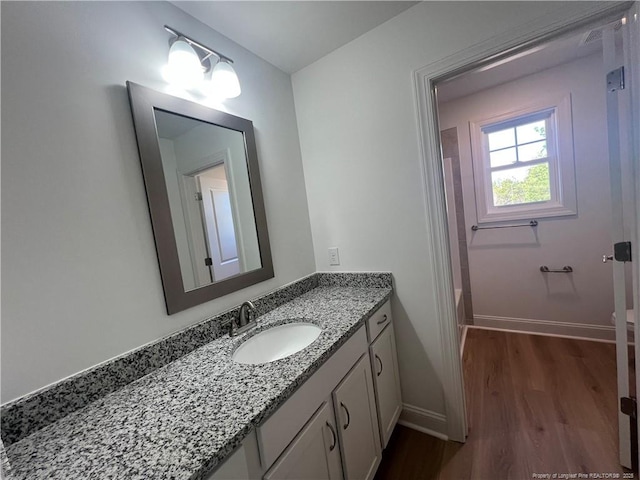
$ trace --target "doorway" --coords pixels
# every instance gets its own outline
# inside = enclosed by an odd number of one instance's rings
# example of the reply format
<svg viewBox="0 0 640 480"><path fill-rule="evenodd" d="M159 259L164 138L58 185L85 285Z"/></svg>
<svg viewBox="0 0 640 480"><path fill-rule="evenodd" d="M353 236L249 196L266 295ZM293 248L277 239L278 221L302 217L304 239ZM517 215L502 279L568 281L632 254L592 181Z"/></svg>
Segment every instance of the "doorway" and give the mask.
<svg viewBox="0 0 640 480"><path fill-rule="evenodd" d="M621 58L607 58L606 36L610 34L611 48L621 52L623 17L570 34L476 69L436 85L441 132L457 132L457 151L451 154L450 161L458 160L458 165L444 166L445 186L453 185L453 203L447 204L450 232L455 222L458 241L451 245L452 261L454 284L461 277L462 300L470 313L464 320L473 328L484 328L614 342L617 337L612 314L614 310L613 264L599 260L611 249L615 196L610 183L608 95L604 80L607 70L623 62ZM625 312L633 310L631 269L628 265L627 271ZM625 188L619 193L623 204L630 203L631 188ZM631 468L632 454L621 453L622 463ZM602 407L616 412L614 397ZM631 385L621 390L621 397L628 397ZM629 433L623 432L620 440L628 439ZM622 360L621 370L625 370L627 362ZM614 368L609 376L616 377Z"/></svg>
<svg viewBox="0 0 640 480"><path fill-rule="evenodd" d="M545 224L556 226L562 217L581 217L577 186L575 207L571 201L572 194L560 199L558 193L567 193L567 185L562 183L568 176L554 158L556 154L573 142L553 143L553 128L567 130L558 119L565 117L563 104L568 104L573 121L573 107L570 97L568 102L561 98L551 105L549 98L537 103L529 101L501 114L495 112L484 117L479 116L467 127L469 138L475 137L475 144L483 148L488 145L484 167L471 168L471 182L477 202L473 209L477 222L467 224L467 233L497 234L500 230L513 230L515 237L507 242L534 250L550 237L550 233L538 228L541 221L536 217L545 218ZM466 433L463 393L459 355L454 360L452 352L456 351L458 347L455 317L455 305L452 284L452 272L449 265L436 262L434 269L446 282L437 292L444 319L442 324L445 331L443 339L450 363L447 367L452 374L453 380L446 382L445 389L448 394L447 415L449 421L450 439L463 440ZM435 98L431 93L434 85L453 77L453 72L471 71L466 65L475 62L474 67L484 67L507 59L508 55L495 54L490 60L473 53L467 53L466 63L460 59L450 59L428 67L416 73L421 119L423 127L425 151L439 157L431 145L440 131L437 120L431 115L435 110ZM575 267L561 260L557 265L537 257L535 275L542 275L544 292L552 296L558 301L566 301L579 294L582 287L569 277L576 272ZM536 176L546 177L546 187L535 197L517 201L507 200L506 204L516 206L507 212L513 216L502 215L507 209L496 209L492 207L505 205L487 201L496 199L496 192L492 190L492 179L500 179L501 174L510 168L520 170L515 177L507 192L518 190L518 183L530 183L532 166L537 167ZM435 217L445 218L445 193L440 185L429 185L434 191L426 191L430 213ZM449 250L446 231L446 224L442 222L432 235L433 243L444 251ZM537 211L535 217L518 217L521 204L537 203L539 207L545 202L548 208ZM482 270L487 284L493 283L486 278L499 282L505 278L505 274L497 275L492 263ZM425 176L444 179L441 166L430 166L425 156ZM526 47L516 48L511 52L518 55L543 46L543 42L536 40L534 36ZM513 130L514 141L508 145L499 143L500 138L491 138L492 134L503 132ZM618 15L612 17L609 13L601 16L598 24L590 23L590 28L621 19ZM512 326L520 318L504 315L485 315L495 322L510 318ZM515 151L515 159L507 160L498 158L507 147ZM473 321L478 316L482 303L473 297ZM555 328L563 321L554 319L554 325L537 321L536 326L542 328ZM613 329L609 324L601 328L585 329L592 333L594 329L612 335ZM566 28L562 33L554 32L552 36L557 39L568 38L569 34ZM574 248L579 249L589 232L585 231ZM508 276L513 284L521 280L521 274ZM484 229L494 221L505 228ZM597 198L599 189L590 189L591 199ZM612 309L609 302L606 315L607 319L611 318ZM524 303L529 312L538 305ZM609 237L604 254L612 249ZM632 289L632 294L637 302L638 292ZM560 325L566 329L573 329L575 325ZM537 147L535 152L527 154L533 147ZM485 244L485 251L494 248ZM493 238L494 244L502 240L497 238ZM637 279L637 267L632 274ZM469 150L473 150L473 143L471 139ZM575 133L571 124L568 131ZM575 34L576 24L571 27ZM558 292L559 286L566 289ZM542 176L539 170L546 170ZM506 248L518 248L512 245ZM622 325L626 334L626 325ZM519 133L522 141L518 141ZM505 176L501 176L504 184Z"/></svg>
<svg viewBox="0 0 640 480"><path fill-rule="evenodd" d="M473 326L614 341L612 264L599 261L611 248L612 210L607 141L607 105L605 88L602 32L609 27L620 43L622 23L619 19L588 28L436 84L443 157L450 246L454 286L465 309L465 323ZM628 281L628 296L630 309L631 285Z"/></svg>

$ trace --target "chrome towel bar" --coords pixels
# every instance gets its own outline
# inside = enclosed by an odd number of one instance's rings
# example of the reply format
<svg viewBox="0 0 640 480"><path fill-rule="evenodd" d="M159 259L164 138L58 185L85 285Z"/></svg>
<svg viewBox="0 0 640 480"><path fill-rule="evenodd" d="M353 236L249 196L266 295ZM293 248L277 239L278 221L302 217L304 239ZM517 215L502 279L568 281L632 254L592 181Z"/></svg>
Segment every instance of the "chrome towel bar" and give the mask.
<svg viewBox="0 0 640 480"><path fill-rule="evenodd" d="M550 270L548 266L540 266L540 271L544 273L572 273L574 269L570 266L565 266L561 268L563 269L551 269Z"/></svg>
<svg viewBox="0 0 640 480"><path fill-rule="evenodd" d="M525 224L495 225L497 226L484 226L472 225L471 230L474 231L490 229L506 228L525 227L534 227L538 226L538 220L532 220Z"/></svg>

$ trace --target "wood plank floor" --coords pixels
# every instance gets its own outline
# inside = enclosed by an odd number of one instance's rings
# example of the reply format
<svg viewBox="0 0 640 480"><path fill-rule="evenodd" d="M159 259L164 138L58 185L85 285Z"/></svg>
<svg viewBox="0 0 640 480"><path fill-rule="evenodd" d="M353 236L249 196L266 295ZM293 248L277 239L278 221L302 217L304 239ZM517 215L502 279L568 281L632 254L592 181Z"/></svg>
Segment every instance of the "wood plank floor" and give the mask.
<svg viewBox="0 0 640 480"><path fill-rule="evenodd" d="M469 328L464 353L464 370L469 422L469 435L466 443L446 442L402 426L397 426L383 457L375 480L482 479L531 479L536 474L620 473L620 479L624 470L618 465L615 348L613 344Z"/></svg>

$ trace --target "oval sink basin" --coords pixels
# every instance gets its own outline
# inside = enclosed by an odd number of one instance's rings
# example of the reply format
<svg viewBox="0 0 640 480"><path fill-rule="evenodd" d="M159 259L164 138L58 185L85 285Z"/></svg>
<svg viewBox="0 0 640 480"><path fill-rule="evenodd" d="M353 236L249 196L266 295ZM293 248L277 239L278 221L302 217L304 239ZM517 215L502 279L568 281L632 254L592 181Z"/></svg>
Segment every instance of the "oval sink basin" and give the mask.
<svg viewBox="0 0 640 480"><path fill-rule="evenodd" d="M235 362L246 364L261 364L270 362L287 357L303 349L312 343L321 333L321 328L313 324L304 322L296 322L276 326L261 332L251 337L241 344L234 352L232 357Z"/></svg>

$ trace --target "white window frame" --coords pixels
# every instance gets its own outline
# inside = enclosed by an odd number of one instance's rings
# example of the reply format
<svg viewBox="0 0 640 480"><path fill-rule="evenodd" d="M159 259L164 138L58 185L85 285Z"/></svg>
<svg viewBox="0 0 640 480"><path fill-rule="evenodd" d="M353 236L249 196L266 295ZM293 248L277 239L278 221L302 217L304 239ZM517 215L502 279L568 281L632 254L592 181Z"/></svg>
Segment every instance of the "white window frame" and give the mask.
<svg viewBox="0 0 640 480"><path fill-rule="evenodd" d="M470 122L477 218L478 223L482 223L562 216L577 214L577 207L570 94L561 97L540 99L538 102L488 118ZM488 133L512 126L531 122L542 117L547 118L547 159L549 166L551 199L547 201L513 205L495 206L493 200L493 190L491 180L491 169L489 157Z"/></svg>

